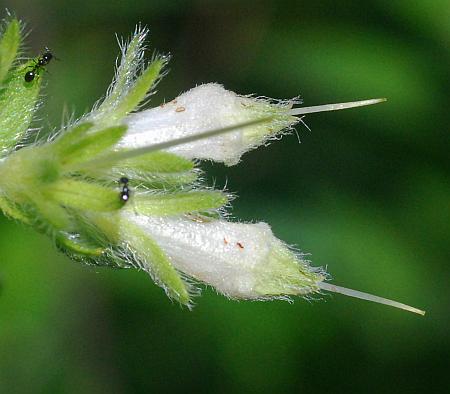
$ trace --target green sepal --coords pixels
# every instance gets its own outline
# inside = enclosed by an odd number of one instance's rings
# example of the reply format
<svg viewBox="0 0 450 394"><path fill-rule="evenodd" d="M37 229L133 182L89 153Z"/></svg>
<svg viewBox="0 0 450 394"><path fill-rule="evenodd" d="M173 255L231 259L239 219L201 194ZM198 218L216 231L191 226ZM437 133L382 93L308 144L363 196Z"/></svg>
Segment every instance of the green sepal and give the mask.
<svg viewBox="0 0 450 394"><path fill-rule="evenodd" d="M138 259L142 259L148 267L148 271L154 281L164 289L167 295L184 305L190 305L190 297L187 285L172 264L169 258L153 239L148 236L145 232L138 227L126 221L122 221L122 227L123 241L135 252ZM144 265L143 269L146 269Z"/></svg>
<svg viewBox="0 0 450 394"><path fill-rule="evenodd" d="M212 210L208 211L201 211L193 213L186 213L185 216L186 217L191 220L202 223L209 222L216 220L219 220L221 217L221 213L216 210Z"/></svg>
<svg viewBox="0 0 450 394"><path fill-rule="evenodd" d="M56 235L55 240L58 247L62 248L69 249L71 253L85 257L98 257L102 256L105 252L105 248L95 245L91 242L87 240L79 235L75 236L75 235L63 232L60 232Z"/></svg>
<svg viewBox="0 0 450 394"><path fill-rule="evenodd" d="M119 120L132 111L144 100L148 92L158 79L162 69L166 62L163 58L159 58L151 63L141 75L137 79L132 87L122 99L113 112L113 119Z"/></svg>
<svg viewBox="0 0 450 394"><path fill-rule="evenodd" d="M70 150L72 146L77 144L81 139L85 138L88 131L91 130L94 124L90 122L82 122L84 123L77 124L71 128L59 134L57 138L53 141L51 145L59 155L63 155Z"/></svg>
<svg viewBox="0 0 450 394"><path fill-rule="evenodd" d="M6 216L22 222L28 224L30 224L29 218L24 214L20 208L9 199L4 196L0 196L0 208Z"/></svg>
<svg viewBox="0 0 450 394"><path fill-rule="evenodd" d="M25 137L36 109L41 83L42 75L36 76L34 80L30 82L25 82L24 77L25 73L36 63L33 59L24 65L16 69L6 80L0 96L0 151L4 154L12 148Z"/></svg>
<svg viewBox="0 0 450 394"><path fill-rule="evenodd" d="M36 218L36 219L32 224L38 231L53 234L55 229L60 230L70 231L73 225L69 214L63 207L41 195L37 196L33 196L32 202L34 206L28 216Z"/></svg>
<svg viewBox="0 0 450 394"><path fill-rule="evenodd" d="M142 45L146 32L144 31L139 34L136 34L131 40L127 46L126 52L123 54L120 65L117 70L113 85L111 90L101 105L96 109L94 113L97 119L104 117L108 113L116 106L123 96L125 91L127 92L135 77L140 61L142 50L143 52Z"/></svg>
<svg viewBox="0 0 450 394"><path fill-rule="evenodd" d="M316 292L320 290L318 283L322 282L325 278L323 273L319 271L314 271L306 262L299 258L281 241L277 240L276 244L272 245L270 252L266 257L267 263L255 270L255 277L257 279L254 285L254 291L264 297L271 296L300 295L312 293Z"/></svg>
<svg viewBox="0 0 450 394"><path fill-rule="evenodd" d="M160 189L167 190L177 188L197 181L199 175L199 171L194 171L194 163L190 160L185 159L174 154L158 151L141 156L117 162L111 169L110 163L106 162L104 167L100 161L95 167L84 169L83 172L94 178L101 179L107 181L115 181L121 177L126 176L130 181L130 185L135 186L142 186L153 189Z"/></svg>
<svg viewBox="0 0 450 394"><path fill-rule="evenodd" d="M149 153L145 155L124 160L117 163L111 168L107 160L103 166L101 161L97 162L95 166L79 169L85 174L93 178L107 182L115 181L122 177L127 177L130 181L130 185L134 187L141 186L151 189L155 189L170 190L179 188L197 181L199 176L200 172L194 169L194 163L191 161L170 153L161 151Z"/></svg>
<svg viewBox="0 0 450 394"><path fill-rule="evenodd" d="M83 214L85 223L89 223L89 226L83 226L83 233L87 235L91 239L102 245L119 245L121 241L121 227L120 223L121 219L119 214L120 210L116 212L109 212L105 214L100 214L93 212Z"/></svg>
<svg viewBox="0 0 450 394"><path fill-rule="evenodd" d="M145 189L151 189L168 192L180 190L190 189L190 185L198 179L198 173L193 171L191 172L168 174L156 174L133 171L132 170L128 171L113 169L109 171L97 171L93 173L90 171L85 171L86 175L103 183L117 183L117 180L123 177L127 177L129 180L129 184L132 190L137 187Z"/></svg>
<svg viewBox="0 0 450 394"><path fill-rule="evenodd" d="M119 191L112 188L86 182L87 181L68 179L62 179L47 186L43 193L51 200L55 201L62 206L84 211L106 212L118 210L123 207L124 203L120 198Z"/></svg>
<svg viewBox="0 0 450 394"><path fill-rule="evenodd" d="M131 209L136 212L143 215L158 216L170 216L186 213L207 211L209 210L218 209L228 202L227 196L221 192L217 191L191 191L193 192L168 194L151 194L149 193L137 194L133 196L133 205Z"/></svg>
<svg viewBox="0 0 450 394"><path fill-rule="evenodd" d="M4 80L16 57L21 43L21 24L17 19L13 18L7 22L0 40L0 83Z"/></svg>
<svg viewBox="0 0 450 394"><path fill-rule="evenodd" d="M127 126L116 126L103 129L95 132L87 133L90 127L89 123L78 126L74 131L74 135L68 135L67 139L63 138L62 137L61 146L57 143L55 147L60 157L60 161L62 165L81 163L107 151L113 148L126 132ZM79 134L80 139L72 138L77 136Z"/></svg>
<svg viewBox="0 0 450 394"><path fill-rule="evenodd" d="M156 57L145 69L139 76L137 76L143 67L142 61L144 49L143 45L147 30L143 29L136 33L127 46L125 52L122 57L120 65L117 70L113 84L107 96L101 105L92 112L90 118L94 120L98 124L108 125L117 123L126 115L132 111L147 97L148 93L160 78L162 69L168 61L168 57Z"/></svg>
<svg viewBox="0 0 450 394"><path fill-rule="evenodd" d="M193 171L189 172L168 174L155 174L135 173L128 176L131 180L129 185L139 185L149 189L154 189L169 192L180 190L184 190L187 186L188 190L194 181L198 181L198 173Z"/></svg>
<svg viewBox="0 0 450 394"><path fill-rule="evenodd" d="M140 170L147 173L174 173L190 171L194 168L194 163L190 160L186 159L174 154L162 151L157 151L140 156L124 160L114 165L114 168L119 169L129 169Z"/></svg>

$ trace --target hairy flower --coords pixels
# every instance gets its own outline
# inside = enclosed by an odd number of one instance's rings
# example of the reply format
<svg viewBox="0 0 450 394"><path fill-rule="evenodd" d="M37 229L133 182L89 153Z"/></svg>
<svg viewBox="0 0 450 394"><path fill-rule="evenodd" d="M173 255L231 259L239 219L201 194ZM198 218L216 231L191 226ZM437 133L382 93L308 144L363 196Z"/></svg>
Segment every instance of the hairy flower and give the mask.
<svg viewBox="0 0 450 394"><path fill-rule="evenodd" d="M5 214L49 235L63 252L75 260L89 264L145 270L168 296L189 307L200 283L210 285L226 296L238 299L269 299L311 294L326 290L382 303L423 314L420 310L382 298L329 284L324 271L310 266L303 256L276 238L267 224L231 222L227 217L226 209L231 199L227 192L213 189L202 183L196 159L212 160L230 165L238 164L243 154L291 130L304 114L374 104L385 100L379 99L314 107L294 108L298 100L277 101L265 98L238 95L217 84L201 85L158 107L139 111L164 73L168 57L156 56L147 64L144 59L145 29L138 28L130 41L122 46L122 56L117 72L104 100L96 105L93 110L46 140L28 144L29 123L37 106L42 71L53 57L48 53L21 65L13 63L21 41L20 22L11 18L6 24L0 43L0 112L0 152L0 206Z"/></svg>
<svg viewBox="0 0 450 394"><path fill-rule="evenodd" d="M202 131L236 125L260 118L269 117L271 121L264 124L257 124L215 137L172 147L168 151L190 159L207 159L231 165L236 164L243 153L264 143L269 139L285 131L300 120L289 113L294 101L279 101L238 95L215 83L210 83L198 86L179 96L166 104L130 115L125 121L128 126L127 134L118 146L134 148L172 140L178 138L194 135Z"/></svg>

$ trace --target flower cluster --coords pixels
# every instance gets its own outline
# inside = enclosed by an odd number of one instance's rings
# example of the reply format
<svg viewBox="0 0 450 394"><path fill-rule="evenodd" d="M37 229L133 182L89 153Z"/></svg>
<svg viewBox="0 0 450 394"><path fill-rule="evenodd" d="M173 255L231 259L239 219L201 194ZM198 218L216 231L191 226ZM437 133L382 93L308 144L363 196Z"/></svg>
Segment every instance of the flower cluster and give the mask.
<svg viewBox="0 0 450 394"><path fill-rule="evenodd" d="M64 127L45 141L29 143L30 123L38 103L42 71L52 59L51 52L19 65L15 60L21 44L21 24L12 17L5 24L0 43L0 153L0 207L6 215L49 235L59 249L75 260L88 264L144 270L173 299L189 307L200 283L209 284L229 298L260 300L312 294L323 290L342 293L420 313L424 312L399 303L329 284L325 272L310 266L303 256L275 237L268 223L234 223L227 218L226 209L230 202L230 193L203 185L198 160L210 160L231 166L239 162L243 154L291 130L304 114L379 103L382 99L295 109L296 100L279 101L236 94L215 83L197 86L171 101L154 108L141 110L163 74L168 57L156 56L148 63L144 60L144 46L147 30L138 28L130 41L121 45L122 55L115 77L104 100L98 103L91 112Z"/></svg>

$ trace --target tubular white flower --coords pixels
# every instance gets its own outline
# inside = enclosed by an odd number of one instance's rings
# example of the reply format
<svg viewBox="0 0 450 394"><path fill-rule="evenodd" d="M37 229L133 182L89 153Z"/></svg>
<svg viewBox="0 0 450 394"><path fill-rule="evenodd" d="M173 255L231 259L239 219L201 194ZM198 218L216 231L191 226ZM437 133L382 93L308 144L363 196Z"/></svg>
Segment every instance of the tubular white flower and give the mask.
<svg viewBox="0 0 450 394"><path fill-rule="evenodd" d="M318 283L325 277L318 271L316 272L297 256L281 241L274 236L269 226L265 223L249 224L228 222L224 220L214 220L200 223L186 217L156 217L128 214L123 220L129 220L140 227L155 240L168 256L176 269L193 278L213 286L222 293L233 298L256 299L278 296L305 294L319 290Z"/></svg>
<svg viewBox="0 0 450 394"><path fill-rule="evenodd" d="M129 127L127 133L119 144L120 148L136 148L173 140L209 130L216 129L243 123L263 117L272 117L272 121L236 130L226 134L172 147L167 150L190 159L206 159L233 165L237 163L245 152L259 146L285 129L297 123L299 119L289 113L294 101L272 101L265 99L239 95L225 89L219 84L211 83L198 86L181 95L172 101L155 108L135 113L127 117L125 121Z"/></svg>
<svg viewBox="0 0 450 394"><path fill-rule="evenodd" d="M228 222L222 219L199 221L186 215L176 217L146 216L128 211L122 216L122 220L139 227L155 241L168 257L172 266L181 273L211 286L228 297L239 299L262 299L285 298L291 295L306 295L323 291L339 293L352 297L383 304L423 315L424 311L399 302L325 282L327 274L319 268L313 268L297 254L292 251L281 241L274 236L268 224L262 222L254 224Z"/></svg>
<svg viewBox="0 0 450 394"><path fill-rule="evenodd" d="M279 101L249 96L242 96L227 90L215 82L195 87L170 102L151 109L131 114L124 119L128 127L127 133L118 145L118 148L133 149L147 147L197 135L210 130L217 130L242 124L260 119L269 118L269 120L254 124L249 127L236 127L234 131L181 144L174 144L166 150L189 159L202 159L225 163L230 166L238 163L244 153L261 145L287 131L300 121L299 117L309 113L332 111L380 103L386 99L373 99L347 103L331 104L299 108L292 108L293 104L298 104L296 100Z"/></svg>

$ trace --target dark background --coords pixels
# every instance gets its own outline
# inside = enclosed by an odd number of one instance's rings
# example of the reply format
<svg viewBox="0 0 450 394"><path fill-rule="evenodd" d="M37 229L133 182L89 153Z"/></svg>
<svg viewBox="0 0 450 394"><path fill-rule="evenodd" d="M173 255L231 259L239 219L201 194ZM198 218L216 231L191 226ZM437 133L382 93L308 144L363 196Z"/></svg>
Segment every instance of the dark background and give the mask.
<svg viewBox="0 0 450 394"><path fill-rule="evenodd" d="M335 283L395 299L428 310L424 317L338 295L311 302L232 302L206 289L192 313L170 302L143 272L87 268L69 261L54 250L50 240L2 217L0 221L0 393L139 393L155 391L265 392L338 393L361 392L447 392L450 381L449 296L450 219L449 140L448 136L450 9L448 1L193 1L141 0L31 1L19 0L0 3L25 21L29 33L27 55L36 56L48 45L60 60L49 65L44 107L39 114L47 130L61 124L63 112L82 114L104 93L111 79L118 50L114 35L129 36L138 21L151 27L150 47L173 55L170 74L161 82L153 106L203 82L220 82L233 91L287 99L300 94L307 105L387 96L389 102L373 107L307 116L311 132L299 125L300 145L295 134L246 155L239 166L204 165L210 179L239 193L232 214L244 220L267 220L278 237L310 253L314 265L327 266Z"/></svg>

